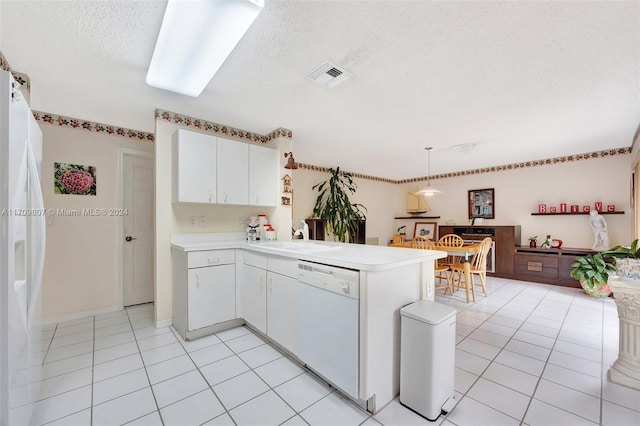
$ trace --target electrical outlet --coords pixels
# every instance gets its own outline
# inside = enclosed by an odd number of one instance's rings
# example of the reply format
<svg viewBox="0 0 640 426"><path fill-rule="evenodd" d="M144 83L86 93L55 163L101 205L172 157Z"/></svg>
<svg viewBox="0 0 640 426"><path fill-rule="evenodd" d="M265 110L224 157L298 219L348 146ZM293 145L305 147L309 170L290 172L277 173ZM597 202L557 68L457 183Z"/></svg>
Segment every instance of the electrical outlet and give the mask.
<svg viewBox="0 0 640 426"><path fill-rule="evenodd" d="M206 216L199 216L199 227L206 227L207 222L206 218L207 220Z"/></svg>
<svg viewBox="0 0 640 426"><path fill-rule="evenodd" d="M189 216L189 219L188 226L191 228L197 227L198 219L196 216Z"/></svg>
<svg viewBox="0 0 640 426"><path fill-rule="evenodd" d="M238 218L238 224L241 225L246 225L247 221L246 217L241 216L241 217Z"/></svg>

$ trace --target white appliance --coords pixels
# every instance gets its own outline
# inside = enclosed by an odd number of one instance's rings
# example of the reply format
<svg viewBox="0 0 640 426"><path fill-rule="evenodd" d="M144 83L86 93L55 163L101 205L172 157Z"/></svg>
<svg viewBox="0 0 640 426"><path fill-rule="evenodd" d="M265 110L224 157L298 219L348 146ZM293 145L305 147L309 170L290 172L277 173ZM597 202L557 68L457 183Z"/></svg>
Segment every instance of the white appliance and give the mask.
<svg viewBox="0 0 640 426"><path fill-rule="evenodd" d="M427 300L422 300L406 306L400 310L401 320L400 403L434 422L442 412L448 413L455 404L454 382L455 378L455 347L456 309L440 303Z"/></svg>
<svg viewBox="0 0 640 426"><path fill-rule="evenodd" d="M351 270L304 261L298 261L298 357L311 369L344 392L356 399L358 398L359 356L359 271Z"/></svg>
<svg viewBox="0 0 640 426"><path fill-rule="evenodd" d="M42 158L42 134L19 87L9 72L0 70L0 425L29 425L32 409L32 403L38 391L37 386L39 368L31 366L31 354L40 351L38 327L40 321L39 308L39 297L45 249L45 217L39 176Z"/></svg>

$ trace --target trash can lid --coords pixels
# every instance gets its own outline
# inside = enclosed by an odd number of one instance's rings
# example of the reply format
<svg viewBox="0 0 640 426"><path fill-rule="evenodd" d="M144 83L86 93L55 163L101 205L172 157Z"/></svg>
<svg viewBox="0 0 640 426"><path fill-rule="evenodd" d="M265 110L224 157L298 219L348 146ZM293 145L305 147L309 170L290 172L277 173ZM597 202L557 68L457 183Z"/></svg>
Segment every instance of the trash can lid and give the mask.
<svg viewBox="0 0 640 426"><path fill-rule="evenodd" d="M421 300L403 307L400 311L401 316L403 316L430 324L438 324L448 319L456 314L457 310L444 304L428 300Z"/></svg>

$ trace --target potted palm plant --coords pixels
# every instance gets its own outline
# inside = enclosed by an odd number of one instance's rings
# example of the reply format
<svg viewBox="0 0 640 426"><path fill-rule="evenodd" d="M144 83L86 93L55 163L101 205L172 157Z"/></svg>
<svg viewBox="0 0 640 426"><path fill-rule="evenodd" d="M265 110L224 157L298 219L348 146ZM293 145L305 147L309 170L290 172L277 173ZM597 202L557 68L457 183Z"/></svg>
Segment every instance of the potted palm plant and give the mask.
<svg viewBox="0 0 640 426"><path fill-rule="evenodd" d="M611 294L611 290L607 282L610 275L615 274L615 268L613 264L605 261L602 253L596 253L583 256L577 257L575 262L571 264L572 269L570 273L571 277L577 279L580 283L586 294L595 297L607 297Z"/></svg>
<svg viewBox="0 0 640 426"><path fill-rule="evenodd" d="M367 210L362 204L350 202L349 196L355 193L357 186L354 182L350 173L340 172L339 166L335 169L329 168L330 178L323 182L315 185L311 188L319 192L313 211L314 216L323 219L327 231L334 235L341 242L351 242L355 241L358 227L358 223L366 218L363 212Z"/></svg>
<svg viewBox="0 0 640 426"><path fill-rule="evenodd" d="M640 282L640 253L639 240L636 239L627 247L619 245L614 247L602 253L604 257L614 258L616 263L616 271L617 275L624 279L629 281Z"/></svg>

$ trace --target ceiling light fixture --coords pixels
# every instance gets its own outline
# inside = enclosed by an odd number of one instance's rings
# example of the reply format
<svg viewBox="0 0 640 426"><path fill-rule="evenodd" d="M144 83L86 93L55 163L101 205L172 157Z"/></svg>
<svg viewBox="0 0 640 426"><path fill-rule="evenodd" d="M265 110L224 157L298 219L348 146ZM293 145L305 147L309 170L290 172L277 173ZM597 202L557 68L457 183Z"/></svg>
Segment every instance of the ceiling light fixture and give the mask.
<svg viewBox="0 0 640 426"><path fill-rule="evenodd" d="M415 195L432 196L436 194L441 194L439 193L443 192L430 185L430 154L433 147L425 147L428 153L428 166L427 183L426 187L419 190L415 192Z"/></svg>
<svg viewBox="0 0 640 426"><path fill-rule="evenodd" d="M146 83L151 86L194 97L198 97L254 21L264 6L264 0L201 0L191 1L169 0L146 78Z"/></svg>
<svg viewBox="0 0 640 426"><path fill-rule="evenodd" d="M476 145L476 143L462 143L464 144L460 144L452 146L451 147L450 149L454 151L468 151L474 149Z"/></svg>

